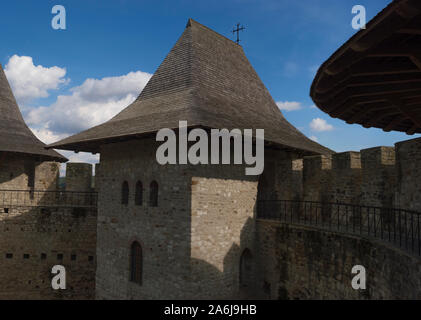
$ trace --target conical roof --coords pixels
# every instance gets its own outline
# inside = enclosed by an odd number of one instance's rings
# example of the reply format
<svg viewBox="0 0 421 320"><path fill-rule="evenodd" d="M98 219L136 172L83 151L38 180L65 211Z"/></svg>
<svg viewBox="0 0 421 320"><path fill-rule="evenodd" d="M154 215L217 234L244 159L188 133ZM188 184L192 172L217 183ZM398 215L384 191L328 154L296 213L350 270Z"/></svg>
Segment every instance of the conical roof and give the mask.
<svg viewBox="0 0 421 320"><path fill-rule="evenodd" d="M265 140L286 147L306 151L311 154L321 154L332 153L332 151L307 138L286 120L246 57L241 46L208 28L190 19L184 32L139 96L133 103L109 121L105 123L60 141L49 146L54 148L81 151L98 152L101 143L117 141L127 138L153 133L163 128L178 128L179 120L186 120L189 127L240 129L265 129Z"/></svg>
<svg viewBox="0 0 421 320"><path fill-rule="evenodd" d="M65 162L67 159L55 151L45 149L46 145L39 140L32 132L25 123L9 84L5 74L1 65L0 66L0 152L6 152L21 153L37 157L42 160Z"/></svg>

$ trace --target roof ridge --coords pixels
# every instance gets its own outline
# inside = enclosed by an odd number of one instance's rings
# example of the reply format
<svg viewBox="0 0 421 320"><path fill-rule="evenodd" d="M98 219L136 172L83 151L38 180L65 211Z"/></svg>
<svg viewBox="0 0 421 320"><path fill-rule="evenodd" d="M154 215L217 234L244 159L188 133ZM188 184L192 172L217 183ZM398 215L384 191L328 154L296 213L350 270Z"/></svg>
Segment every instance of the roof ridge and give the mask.
<svg viewBox="0 0 421 320"><path fill-rule="evenodd" d="M189 18L187 23L186 28L188 28L192 26L191 22L192 22L205 29L214 33L220 37L221 37L231 42L241 48L242 48L242 46L226 36L225 36L218 32L206 26L191 18Z"/></svg>

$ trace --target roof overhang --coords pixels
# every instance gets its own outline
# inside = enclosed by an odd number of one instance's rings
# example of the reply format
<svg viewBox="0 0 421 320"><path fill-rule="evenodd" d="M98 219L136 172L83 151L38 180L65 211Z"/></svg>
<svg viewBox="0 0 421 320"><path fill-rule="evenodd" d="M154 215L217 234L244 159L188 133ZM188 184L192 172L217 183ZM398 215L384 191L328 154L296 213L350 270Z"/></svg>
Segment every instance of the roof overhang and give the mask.
<svg viewBox="0 0 421 320"><path fill-rule="evenodd" d="M47 151L46 154L30 153L22 151L13 150L1 149L0 154L6 155L9 154L17 155L21 157L25 157L33 159L34 161L43 162L57 162L64 163L68 161L68 159L60 154L52 150L54 152L49 152L53 155L50 155Z"/></svg>
<svg viewBox="0 0 421 320"><path fill-rule="evenodd" d="M113 137L109 137L89 140L85 141L79 141L76 143L66 143L60 144L60 141L56 144L52 144L46 147L48 149L52 149L52 148L64 150L73 151L77 153L82 152L86 152L94 154L101 153L101 146L117 143L139 139L155 139L157 133L155 132L148 132L141 134L136 134ZM303 156L310 156L322 154L326 155L335 153L334 151L324 147L324 152L315 152L311 150L307 150L281 144L275 141L265 139L265 148L289 151L292 151L300 154ZM188 130L199 128L209 131L216 128L207 127L205 126L196 125L192 126L188 126ZM170 128L177 132L178 128Z"/></svg>
<svg viewBox="0 0 421 320"><path fill-rule="evenodd" d="M331 56L319 69L312 85L310 94L316 105L323 111L335 118L340 118L350 124L359 124L367 128L373 127L380 128L386 131L402 131L408 134L421 133L421 0L395 0L367 24L366 28L358 32Z"/></svg>

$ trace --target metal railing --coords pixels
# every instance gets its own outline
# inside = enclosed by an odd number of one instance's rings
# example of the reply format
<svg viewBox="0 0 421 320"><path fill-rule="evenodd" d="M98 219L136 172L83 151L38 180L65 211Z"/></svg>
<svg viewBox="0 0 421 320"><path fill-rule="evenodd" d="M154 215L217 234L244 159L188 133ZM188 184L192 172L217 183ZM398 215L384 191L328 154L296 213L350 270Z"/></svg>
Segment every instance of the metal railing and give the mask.
<svg viewBox="0 0 421 320"><path fill-rule="evenodd" d="M261 200L257 202L257 218L275 220L287 223L317 227L323 229L348 233L354 235L360 235L379 239L386 241L406 250L421 256L421 213L409 210L366 206L338 203L325 203L309 201L279 200Z"/></svg>
<svg viewBox="0 0 421 320"><path fill-rule="evenodd" d="M0 190L0 208L27 207L97 207L97 192L84 192L62 191L52 191L30 190Z"/></svg>

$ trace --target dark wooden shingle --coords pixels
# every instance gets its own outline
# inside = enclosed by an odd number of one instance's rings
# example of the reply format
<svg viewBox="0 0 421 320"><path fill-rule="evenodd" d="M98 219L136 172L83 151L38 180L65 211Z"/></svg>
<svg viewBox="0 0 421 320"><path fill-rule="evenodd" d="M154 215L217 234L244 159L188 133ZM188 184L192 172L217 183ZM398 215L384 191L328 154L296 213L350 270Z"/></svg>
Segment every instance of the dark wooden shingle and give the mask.
<svg viewBox="0 0 421 320"><path fill-rule="evenodd" d="M97 152L102 143L109 142L155 132L163 128L178 128L180 119L188 121L188 127L256 129L265 129L265 140L285 148L299 149L309 154L326 154L332 151L307 138L286 120L246 57L241 46L208 28L190 19L184 32L139 96L134 102L109 121L48 146L60 149Z"/></svg>
<svg viewBox="0 0 421 320"><path fill-rule="evenodd" d="M15 99L5 74L1 65L0 66L0 152L7 152L20 153L36 157L41 160L58 161L63 162L67 161L67 159L55 151L46 149L44 144L35 136L25 123ZM23 78L26 75L22 74Z"/></svg>

